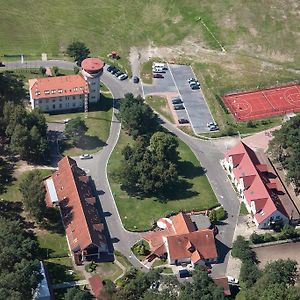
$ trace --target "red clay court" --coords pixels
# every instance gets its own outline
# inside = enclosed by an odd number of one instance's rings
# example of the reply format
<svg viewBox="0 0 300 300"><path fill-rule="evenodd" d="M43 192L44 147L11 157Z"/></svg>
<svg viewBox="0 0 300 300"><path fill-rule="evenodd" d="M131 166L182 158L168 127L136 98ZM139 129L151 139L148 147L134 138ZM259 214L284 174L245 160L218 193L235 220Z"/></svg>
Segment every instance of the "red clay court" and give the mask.
<svg viewBox="0 0 300 300"><path fill-rule="evenodd" d="M295 85L291 85L249 92L230 94L222 97L223 101L238 122L266 118L278 115L283 115L292 112L300 112L300 85L293 84Z"/></svg>

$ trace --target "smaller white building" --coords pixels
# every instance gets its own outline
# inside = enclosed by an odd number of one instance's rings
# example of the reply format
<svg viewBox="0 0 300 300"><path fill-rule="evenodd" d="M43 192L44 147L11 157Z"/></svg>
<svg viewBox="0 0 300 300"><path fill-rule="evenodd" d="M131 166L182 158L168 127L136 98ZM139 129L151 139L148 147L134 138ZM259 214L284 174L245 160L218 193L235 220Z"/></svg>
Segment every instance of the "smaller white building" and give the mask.
<svg viewBox="0 0 300 300"><path fill-rule="evenodd" d="M289 219L285 210L278 199L275 199L276 193L272 189L273 187L271 182L269 182L267 175L268 171L266 165L260 163L254 151L247 146L242 142L237 145L225 153L225 158L220 162L229 176L231 181L236 188L239 195L253 219L253 221L259 229L269 228L272 223L277 221L281 221L284 223L288 223Z"/></svg>

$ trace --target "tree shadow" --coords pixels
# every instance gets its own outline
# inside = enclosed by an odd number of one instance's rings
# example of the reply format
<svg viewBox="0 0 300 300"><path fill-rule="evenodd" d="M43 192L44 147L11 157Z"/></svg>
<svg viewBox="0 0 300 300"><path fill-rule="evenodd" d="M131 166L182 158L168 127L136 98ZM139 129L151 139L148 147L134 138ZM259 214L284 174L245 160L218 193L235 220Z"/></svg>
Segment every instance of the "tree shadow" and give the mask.
<svg viewBox="0 0 300 300"><path fill-rule="evenodd" d="M0 158L0 168L1 172L0 181L0 194L2 194L6 192L8 186L13 184L13 181L17 180L13 177L14 166L15 167L14 163Z"/></svg>
<svg viewBox="0 0 300 300"><path fill-rule="evenodd" d="M68 271L73 268L62 264L50 262L48 260L46 263L46 267L48 272L50 276L49 276L51 280L51 284L56 284L58 283L72 281L76 279L74 275L68 272Z"/></svg>
<svg viewBox="0 0 300 300"><path fill-rule="evenodd" d="M200 166L195 166L192 162L188 161L179 161L177 165L178 165L178 171L179 175L187 179L192 179L199 176L203 176L205 173L205 169L204 169Z"/></svg>
<svg viewBox="0 0 300 300"><path fill-rule="evenodd" d="M95 103L90 103L89 106L89 112L101 111L105 111L106 112L110 110L113 106L114 100L113 98L107 97L103 94L101 94L101 98L99 102Z"/></svg>
<svg viewBox="0 0 300 300"><path fill-rule="evenodd" d="M23 217L22 217L19 215L23 212L22 203L23 202L14 202L3 200L1 200L0 203L0 217L3 217L8 219L15 220L17 219L21 221L24 221Z"/></svg>
<svg viewBox="0 0 300 300"><path fill-rule="evenodd" d="M60 213L58 209L56 208L47 208L45 215L46 220L44 221L43 226L45 229L56 233L62 234L66 233L65 232L62 222Z"/></svg>
<svg viewBox="0 0 300 300"><path fill-rule="evenodd" d="M80 138L78 145L75 145L79 148L85 150L92 150L99 147L103 147L107 145L106 142L103 141L96 136L93 136L85 135Z"/></svg>

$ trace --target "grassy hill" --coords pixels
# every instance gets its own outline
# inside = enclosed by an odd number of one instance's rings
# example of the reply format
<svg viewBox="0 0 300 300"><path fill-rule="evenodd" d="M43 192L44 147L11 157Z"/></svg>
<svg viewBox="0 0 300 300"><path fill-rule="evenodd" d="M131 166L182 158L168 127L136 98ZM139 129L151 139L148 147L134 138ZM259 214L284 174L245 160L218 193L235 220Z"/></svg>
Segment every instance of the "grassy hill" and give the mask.
<svg viewBox="0 0 300 300"><path fill-rule="evenodd" d="M271 60L300 68L299 63L299 17L296 12L299 8L299 2L295 0L268 0L264 1L224 0L201 1L197 0L182 1L160 0L149 1L141 0L137 1L129 0L120 1L116 0L92 0L85 2L78 0L54 0L50 1L42 0L15 0L7 1L1 0L0 37L0 54L9 54L22 53L34 56L46 51L50 56L61 56L72 39L83 40L92 49L93 53L102 56L113 49L117 49L126 56L130 47L149 44L170 46L179 43L188 37L197 40L203 48L219 50L219 46L200 20L204 22L228 52L239 52L266 57Z"/></svg>

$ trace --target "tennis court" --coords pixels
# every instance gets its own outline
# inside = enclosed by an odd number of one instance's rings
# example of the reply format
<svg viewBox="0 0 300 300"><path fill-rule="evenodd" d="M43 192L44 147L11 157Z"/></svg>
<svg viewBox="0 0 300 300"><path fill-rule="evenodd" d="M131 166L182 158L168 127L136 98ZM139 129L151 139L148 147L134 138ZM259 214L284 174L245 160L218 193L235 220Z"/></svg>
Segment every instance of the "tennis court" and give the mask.
<svg viewBox="0 0 300 300"><path fill-rule="evenodd" d="M293 84L291 85L249 92L230 94L222 97L222 100L238 122L266 118L278 115L283 115L292 112L300 112L300 85Z"/></svg>

